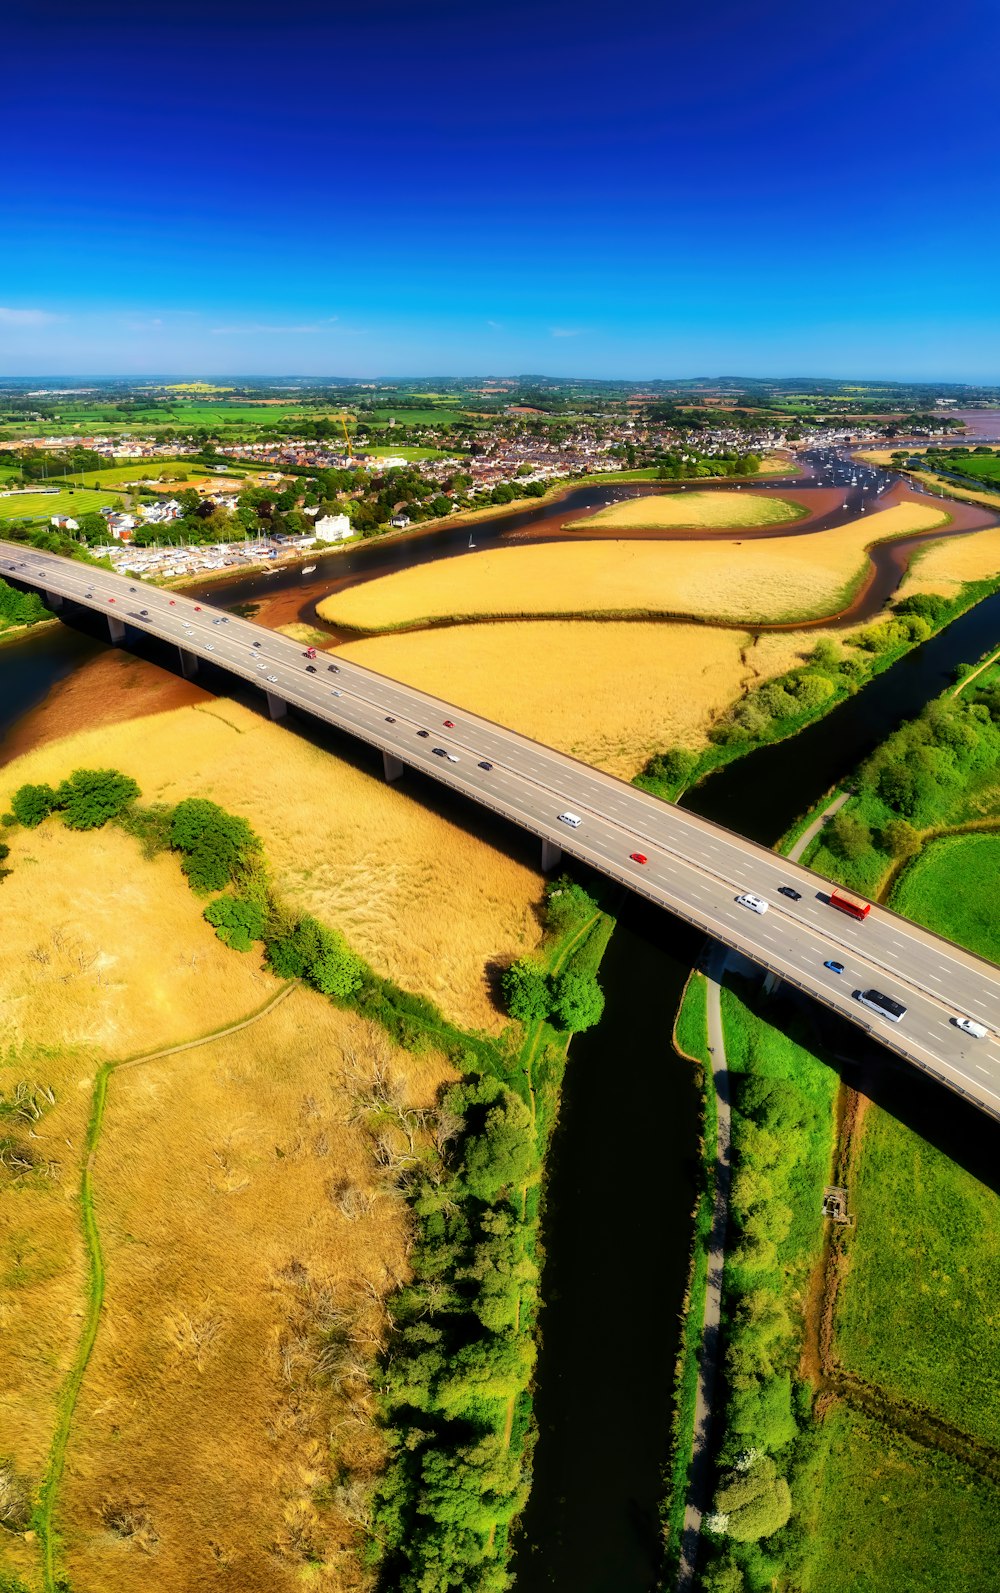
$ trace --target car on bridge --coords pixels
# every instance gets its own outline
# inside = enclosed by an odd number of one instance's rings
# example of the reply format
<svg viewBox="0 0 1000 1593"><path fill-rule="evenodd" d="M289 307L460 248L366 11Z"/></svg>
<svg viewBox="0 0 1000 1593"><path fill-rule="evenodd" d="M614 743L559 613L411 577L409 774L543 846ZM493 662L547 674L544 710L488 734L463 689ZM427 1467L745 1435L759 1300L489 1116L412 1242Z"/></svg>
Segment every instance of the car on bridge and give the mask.
<svg viewBox="0 0 1000 1593"><path fill-rule="evenodd" d="M841 976L845 971L844 966L841 962L833 960L827 960L823 962L823 967Z"/></svg>
<svg viewBox="0 0 1000 1593"><path fill-rule="evenodd" d="M966 1017L953 1017L949 1020L954 1026L970 1036L977 1038L987 1038L989 1031L984 1025Z"/></svg>
<svg viewBox="0 0 1000 1593"><path fill-rule="evenodd" d="M643 865L647 864L648 860L647 856L639 852L634 852L630 854L630 859L638 864Z"/></svg>
<svg viewBox="0 0 1000 1593"><path fill-rule="evenodd" d="M751 892L743 892L735 898L737 903L760 915L765 914L769 909L769 903L763 898Z"/></svg>

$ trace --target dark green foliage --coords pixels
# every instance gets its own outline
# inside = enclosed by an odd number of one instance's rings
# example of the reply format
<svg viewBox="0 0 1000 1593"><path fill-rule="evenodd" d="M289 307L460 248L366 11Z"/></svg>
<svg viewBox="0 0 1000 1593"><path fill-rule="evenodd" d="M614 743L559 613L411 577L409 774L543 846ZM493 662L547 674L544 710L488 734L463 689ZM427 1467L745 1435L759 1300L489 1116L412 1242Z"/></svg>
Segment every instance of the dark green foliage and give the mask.
<svg viewBox="0 0 1000 1593"><path fill-rule="evenodd" d="M299 922L295 932L295 943L302 960L303 976L323 994L345 1000L360 987L365 970L362 961L351 951L343 937L336 932L328 929L308 915Z"/></svg>
<svg viewBox="0 0 1000 1593"><path fill-rule="evenodd" d="M241 897L227 895L218 897L206 907L204 914L207 921L215 928L218 938L233 949L244 952L249 951L254 941L262 939L264 931L264 912L258 904Z"/></svg>
<svg viewBox="0 0 1000 1593"><path fill-rule="evenodd" d="M17 822L28 828L34 828L53 812L56 806L57 798L55 789L47 784L26 784L15 790L11 800L11 810Z"/></svg>
<svg viewBox="0 0 1000 1593"><path fill-rule="evenodd" d="M553 1015L559 1027L570 1032L580 1032L596 1025L602 1016L604 1008L604 995L596 979L576 971L571 967L553 982Z"/></svg>
<svg viewBox="0 0 1000 1593"><path fill-rule="evenodd" d="M182 853L182 869L188 876L192 888L201 893L223 889L235 880L245 859L260 850L260 841L246 820L227 813L215 803L201 798L188 798L175 808L170 835L171 846Z"/></svg>
<svg viewBox="0 0 1000 1593"><path fill-rule="evenodd" d="M22 594L0 579L0 631L9 627L34 624L52 617L37 594L33 592Z"/></svg>
<svg viewBox="0 0 1000 1593"><path fill-rule="evenodd" d="M581 926L598 913L597 904L584 888L567 877L563 876L545 885L545 923L547 932L557 938L570 930Z"/></svg>
<svg viewBox="0 0 1000 1593"><path fill-rule="evenodd" d="M507 1010L510 1016L524 1023L543 1019L548 1016L551 1006L551 999L547 977L543 969L529 959L521 959L508 966L503 976L503 991Z"/></svg>
<svg viewBox="0 0 1000 1593"><path fill-rule="evenodd" d="M721 1480L715 1503L716 1511L728 1517L725 1532L737 1542L753 1542L770 1536L787 1522L791 1511L791 1496L787 1480L778 1474L774 1461L764 1454L755 1459L745 1468L731 1472Z"/></svg>
<svg viewBox="0 0 1000 1593"><path fill-rule="evenodd" d="M524 1103L498 1080L482 1079L475 1094L469 1086L455 1096L455 1104L462 1100L468 1113L475 1107L487 1106L479 1131L468 1136L459 1175L469 1193L485 1203L494 1203L516 1186L527 1181L535 1156L531 1133L530 1114Z"/></svg>
<svg viewBox="0 0 1000 1593"><path fill-rule="evenodd" d="M96 770L78 769L62 782L56 794L56 806L62 813L64 822L68 828L76 830L89 830L97 828L118 817L139 794L139 786L131 777L112 769Z"/></svg>
<svg viewBox="0 0 1000 1593"><path fill-rule="evenodd" d="M828 847L838 855L846 859L858 859L872 846L872 830L865 820L842 809L831 821L827 827L826 836Z"/></svg>

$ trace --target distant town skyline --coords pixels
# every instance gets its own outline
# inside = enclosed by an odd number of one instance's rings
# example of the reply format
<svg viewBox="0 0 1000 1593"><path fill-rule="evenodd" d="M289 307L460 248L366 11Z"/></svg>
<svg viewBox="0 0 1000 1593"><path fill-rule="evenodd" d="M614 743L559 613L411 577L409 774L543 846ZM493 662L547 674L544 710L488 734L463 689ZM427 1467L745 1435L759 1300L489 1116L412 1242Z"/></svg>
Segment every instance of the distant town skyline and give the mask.
<svg viewBox="0 0 1000 1593"><path fill-rule="evenodd" d="M995 286L1000 227L993 64L1000 44L1000 12L986 0L956 0L945 22L898 0L856 0L808 20L787 0L750 10L732 0L689 14L639 0L623 18L590 2L474 9L439 0L418 9L388 0L374 13L305 1L286 19L253 0L239 10L181 0L164 14L138 13L114 0L85 15L58 0L45 10L14 0L4 33L13 70L5 90L8 125L18 132L0 211L0 376L193 372L366 379L536 371L635 380L738 370L766 377L811 370L835 378L1000 382L1000 317Z"/></svg>

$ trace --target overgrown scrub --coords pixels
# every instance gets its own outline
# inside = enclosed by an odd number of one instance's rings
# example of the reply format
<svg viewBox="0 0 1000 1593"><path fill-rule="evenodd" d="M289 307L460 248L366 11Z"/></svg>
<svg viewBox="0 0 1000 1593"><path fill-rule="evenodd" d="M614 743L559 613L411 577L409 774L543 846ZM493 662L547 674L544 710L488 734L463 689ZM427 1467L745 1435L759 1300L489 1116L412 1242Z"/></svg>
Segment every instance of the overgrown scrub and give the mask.
<svg viewBox="0 0 1000 1593"><path fill-rule="evenodd" d="M985 672L959 696L949 693L929 703L917 718L901 726L856 770L856 795L819 836L807 855L810 865L869 895L878 894L886 877L919 854L925 840L960 825L981 825L993 816L1000 818L996 771L1000 756L1000 672L994 669ZM910 869L903 871L892 900L906 913L928 923L919 910L916 880L924 865L913 863L914 889L909 886ZM976 875L974 846L969 846L953 884L986 890L989 883ZM937 926L969 945L969 937L961 932L964 904L959 899L951 904L958 917ZM996 938L988 935L971 948L995 956Z"/></svg>
<svg viewBox="0 0 1000 1593"><path fill-rule="evenodd" d="M30 626L53 617L37 594L33 592L22 594L0 579L0 632L17 627Z"/></svg>
<svg viewBox="0 0 1000 1593"><path fill-rule="evenodd" d="M935 632L998 587L1000 580L966 583L958 597L950 599L933 594L915 594L898 602L888 617L839 643L827 637L819 641L803 665L750 690L718 720L708 733L713 745L698 755L680 747L655 754L632 783L672 801L686 788L725 764L759 746L786 739L826 713Z"/></svg>
<svg viewBox="0 0 1000 1593"><path fill-rule="evenodd" d="M597 970L613 926L608 918L603 934L589 935L574 946L566 960L557 971L548 970L539 958L523 958L511 964L503 976L503 990L509 1015L520 1022L553 1020L558 1029L568 1032L581 1032L599 1022L604 1006L604 996L597 978ZM581 887L564 877L546 887L546 924L551 935L572 931L575 921L595 910L596 906Z"/></svg>
<svg viewBox="0 0 1000 1593"><path fill-rule="evenodd" d="M802 1477L807 1474L815 1441L809 1387L797 1379L804 1296L822 1230L821 1202L831 1155L836 1075L796 1039L798 1017L785 1010L785 1029L772 1028L752 999L727 983L722 994L728 1061L734 1087L732 1108L733 1178L730 1207L734 1234L724 1275L726 1404L715 1512L705 1523L712 1559L704 1586L764 1593L774 1577L792 1574L802 1561L805 1539L800 1519Z"/></svg>
<svg viewBox="0 0 1000 1593"><path fill-rule="evenodd" d="M114 769L95 770L77 769L56 788L42 784L21 786L13 795L11 801L12 820L28 828L35 827L51 814L58 812L68 828L78 830L95 829L120 816L139 793L139 787L132 778Z"/></svg>

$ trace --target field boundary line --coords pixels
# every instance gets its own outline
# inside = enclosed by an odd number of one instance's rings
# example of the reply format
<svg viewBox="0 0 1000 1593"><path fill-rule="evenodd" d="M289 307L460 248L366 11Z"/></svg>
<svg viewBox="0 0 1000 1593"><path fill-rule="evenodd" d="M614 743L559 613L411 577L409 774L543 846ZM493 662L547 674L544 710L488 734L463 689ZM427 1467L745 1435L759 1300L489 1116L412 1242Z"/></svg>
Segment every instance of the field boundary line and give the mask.
<svg viewBox="0 0 1000 1593"><path fill-rule="evenodd" d="M61 1409L52 1444L47 1471L41 1486L37 1525L43 1549L43 1586L46 1593L58 1593L54 1569L55 1547L52 1522L55 1500L62 1478L70 1433L78 1397L98 1332L105 1293L105 1267L93 1199L93 1172L104 1116L109 1081L112 1073L189 1051L244 1030L270 1014L300 983L291 979L254 1012L236 1022L175 1045L101 1064L96 1075L80 1185L81 1213L89 1273L85 1317L76 1356L65 1381L60 1400Z"/></svg>

